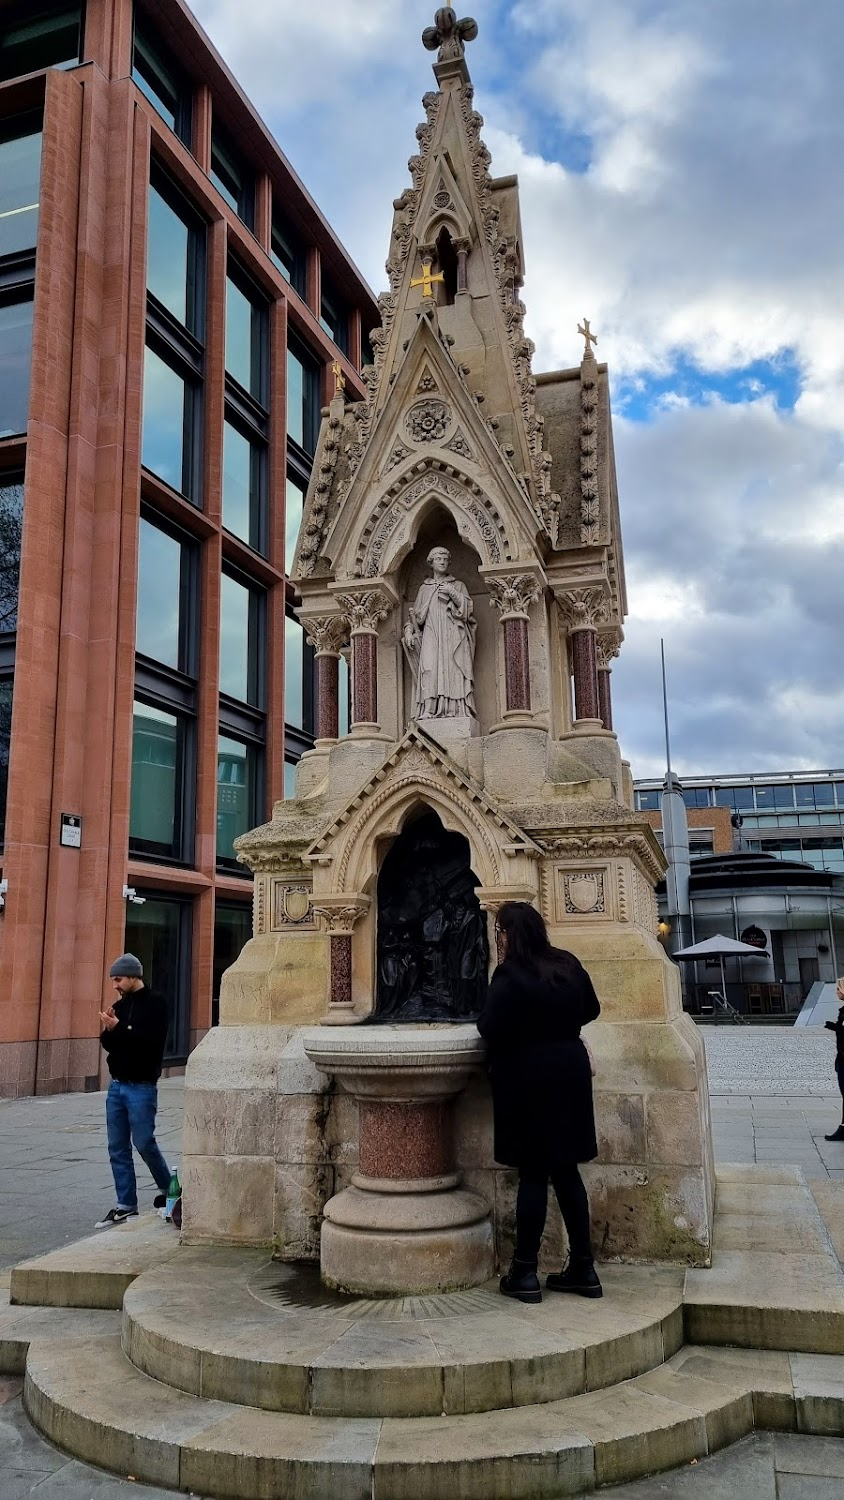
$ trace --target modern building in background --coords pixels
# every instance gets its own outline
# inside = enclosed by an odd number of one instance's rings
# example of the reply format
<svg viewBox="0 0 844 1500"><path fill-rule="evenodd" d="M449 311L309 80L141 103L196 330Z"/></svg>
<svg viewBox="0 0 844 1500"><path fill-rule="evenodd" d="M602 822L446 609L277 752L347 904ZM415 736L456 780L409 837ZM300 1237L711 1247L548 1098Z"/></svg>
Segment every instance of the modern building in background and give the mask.
<svg viewBox="0 0 844 1500"><path fill-rule="evenodd" d="M743 1014L762 1017L796 1015L815 982L831 983L844 968L844 770L711 777L682 777L682 796L688 811L691 864L689 891L692 942L720 935L740 939L767 951L771 957L728 960L727 1000ZM721 982L717 958L708 971L705 964L683 965L686 1005L694 1013L708 1010L708 992ZM648 779L634 781L635 804L661 837L662 781ZM673 945L663 895L658 891L664 939L670 952Z"/></svg>
<svg viewBox="0 0 844 1500"><path fill-rule="evenodd" d="M361 395L368 330L379 320L372 293L182 0L86 0L86 4L0 1L0 886L0 1094L99 1087L98 1017L108 960L127 946L174 1001L168 1060L176 1066L211 1023L220 977L251 933L251 878L234 858L233 839L265 818L289 785L296 759L313 743L312 661L286 582L323 405L334 387L335 362L352 398Z"/></svg>

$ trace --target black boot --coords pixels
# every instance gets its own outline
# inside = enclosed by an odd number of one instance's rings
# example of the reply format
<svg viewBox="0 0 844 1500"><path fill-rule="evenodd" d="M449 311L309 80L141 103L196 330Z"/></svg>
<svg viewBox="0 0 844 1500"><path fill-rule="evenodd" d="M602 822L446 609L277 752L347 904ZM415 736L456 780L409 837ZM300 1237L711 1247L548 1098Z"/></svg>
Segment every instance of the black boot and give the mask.
<svg viewBox="0 0 844 1500"><path fill-rule="evenodd" d="M844 1122L831 1134L825 1135L825 1140L830 1141L844 1141Z"/></svg>
<svg viewBox="0 0 844 1500"><path fill-rule="evenodd" d="M602 1287L591 1258L582 1257L576 1260L571 1258L562 1272L550 1274L546 1279L546 1288L551 1291L566 1292L590 1298L600 1298L603 1294Z"/></svg>
<svg viewBox="0 0 844 1500"><path fill-rule="evenodd" d="M508 1271L501 1279L499 1284L500 1292L504 1295L531 1304L541 1303L542 1298L540 1283L536 1272L537 1266L536 1261L524 1261L514 1258Z"/></svg>

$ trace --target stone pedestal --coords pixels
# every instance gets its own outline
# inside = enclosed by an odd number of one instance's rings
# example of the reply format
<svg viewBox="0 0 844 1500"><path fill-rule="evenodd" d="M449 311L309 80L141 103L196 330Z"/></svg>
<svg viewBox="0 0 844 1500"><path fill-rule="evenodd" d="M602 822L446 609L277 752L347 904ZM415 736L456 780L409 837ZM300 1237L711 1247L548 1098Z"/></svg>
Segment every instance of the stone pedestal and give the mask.
<svg viewBox="0 0 844 1500"><path fill-rule="evenodd" d="M373 1030L351 1027L307 1038L305 1054L318 1069L333 1076L359 1103L359 1167L348 1186L326 1203L321 1239L321 1274L327 1286L365 1296L439 1292L478 1285L492 1277L495 1263L490 1210L481 1196L460 1189L452 1135L451 1102L483 1060L483 1044L472 1026L395 1026Z"/></svg>

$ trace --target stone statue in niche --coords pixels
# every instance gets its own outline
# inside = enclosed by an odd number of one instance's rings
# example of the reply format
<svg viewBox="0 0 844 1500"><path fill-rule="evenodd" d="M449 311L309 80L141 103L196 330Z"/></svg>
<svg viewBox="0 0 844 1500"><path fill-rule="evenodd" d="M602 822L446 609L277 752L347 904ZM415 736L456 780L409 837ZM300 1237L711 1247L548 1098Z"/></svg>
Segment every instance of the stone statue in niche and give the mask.
<svg viewBox="0 0 844 1500"><path fill-rule="evenodd" d="M474 618L472 600L464 583L449 573L450 553L446 547L434 547L426 558L432 573L420 586L402 636L403 646L414 675L414 716L418 719L475 718L474 687L474 654L477 623Z"/></svg>
<svg viewBox="0 0 844 1500"><path fill-rule="evenodd" d="M488 946L486 922L475 891L478 882L471 869L468 841L460 835L446 830L435 813L427 813L408 826L385 857L378 883L377 977L375 1022L461 1021L475 1018L482 1007L487 985Z"/></svg>

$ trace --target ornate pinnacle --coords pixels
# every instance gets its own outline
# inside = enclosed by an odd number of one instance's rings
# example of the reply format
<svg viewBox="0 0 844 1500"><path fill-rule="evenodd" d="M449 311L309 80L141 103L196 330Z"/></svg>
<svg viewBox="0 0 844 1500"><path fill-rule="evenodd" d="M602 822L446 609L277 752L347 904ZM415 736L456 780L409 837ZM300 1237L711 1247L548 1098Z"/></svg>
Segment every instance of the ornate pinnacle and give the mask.
<svg viewBox="0 0 844 1500"><path fill-rule="evenodd" d="M425 29L422 35L423 44L429 52L439 48L438 62L464 58L465 53L465 43L474 40L478 34L478 25L471 16L458 21L455 10L450 7L441 7L436 11L433 26Z"/></svg>

